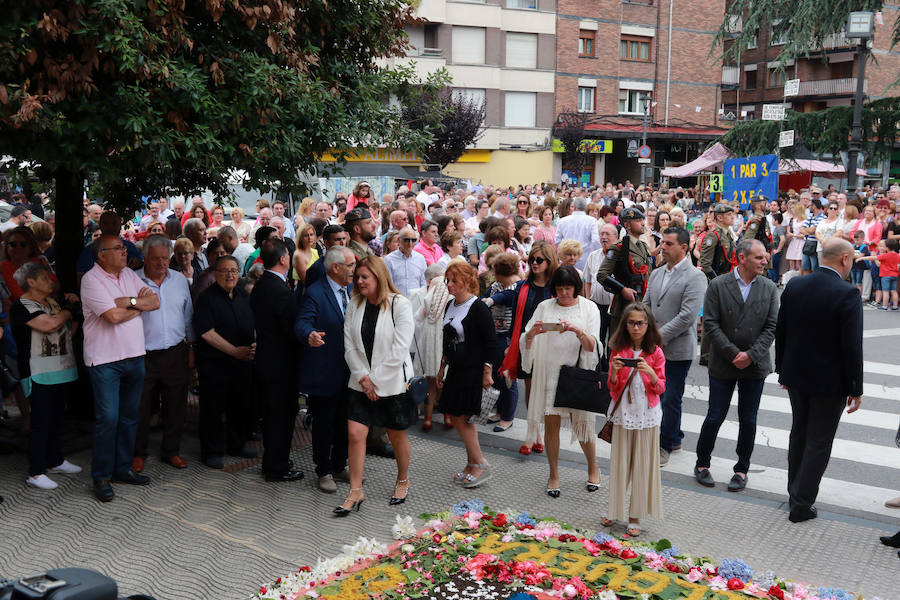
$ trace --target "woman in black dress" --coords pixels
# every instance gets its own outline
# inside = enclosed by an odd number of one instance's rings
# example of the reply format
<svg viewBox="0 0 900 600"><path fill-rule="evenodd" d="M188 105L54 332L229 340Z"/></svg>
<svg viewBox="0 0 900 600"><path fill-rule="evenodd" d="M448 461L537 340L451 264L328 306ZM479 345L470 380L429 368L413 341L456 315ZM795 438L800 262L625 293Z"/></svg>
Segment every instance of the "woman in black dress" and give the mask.
<svg viewBox="0 0 900 600"><path fill-rule="evenodd" d="M454 482L466 488L474 488L491 478L490 469L480 447L476 425L469 422L469 417L480 413L483 390L492 386L492 363L495 351L495 330L491 311L477 298L478 288L477 270L462 260L454 260L448 266L444 276L448 290L453 299L446 308L444 319L444 354L438 378L438 385L443 390L440 399L440 410L454 425L465 445L467 454L467 466L454 477Z"/></svg>

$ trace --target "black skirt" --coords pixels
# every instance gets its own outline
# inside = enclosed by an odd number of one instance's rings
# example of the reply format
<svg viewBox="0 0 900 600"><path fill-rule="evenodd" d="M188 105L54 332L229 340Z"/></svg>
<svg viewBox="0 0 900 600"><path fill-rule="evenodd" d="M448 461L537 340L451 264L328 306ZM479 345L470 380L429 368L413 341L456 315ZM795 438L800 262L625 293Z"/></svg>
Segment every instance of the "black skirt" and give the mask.
<svg viewBox="0 0 900 600"><path fill-rule="evenodd" d="M456 331L449 325L444 326L444 352L447 359L446 375L440 397L438 411L453 416L468 416L480 414L482 394L483 364L471 364L466 342L456 342Z"/></svg>
<svg viewBox="0 0 900 600"><path fill-rule="evenodd" d="M348 388L348 419L370 427L381 427L392 430L404 430L410 427L413 421L414 409L412 402L405 393L386 397L379 397L374 403L362 392Z"/></svg>

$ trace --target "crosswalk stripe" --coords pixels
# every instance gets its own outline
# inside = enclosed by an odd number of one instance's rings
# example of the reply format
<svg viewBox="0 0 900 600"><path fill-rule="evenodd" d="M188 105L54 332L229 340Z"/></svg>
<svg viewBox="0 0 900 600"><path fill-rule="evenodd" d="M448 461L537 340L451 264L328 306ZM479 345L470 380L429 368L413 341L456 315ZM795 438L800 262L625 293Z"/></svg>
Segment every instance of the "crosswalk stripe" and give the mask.
<svg viewBox="0 0 900 600"><path fill-rule="evenodd" d="M891 328L887 329L879 329L865 330L863 333L863 338L865 339L885 337L896 336L900 336L900 328Z"/></svg>
<svg viewBox="0 0 900 600"><path fill-rule="evenodd" d="M900 419L900 414L881 412L861 408L855 412L842 415L842 421L849 424L866 426L881 429L896 431L897 427L897 420ZM789 398L776 395L762 394L759 410L773 412L784 414L792 414ZM684 398L707 401L709 397L709 386L687 385L685 386ZM731 406L737 406L738 401L737 391L731 398Z"/></svg>
<svg viewBox="0 0 900 600"><path fill-rule="evenodd" d="M890 386L867 382L863 383L863 401L866 397L900 401L900 387ZM778 385L778 374L772 373L765 378L765 382Z"/></svg>
<svg viewBox="0 0 900 600"><path fill-rule="evenodd" d="M868 373L884 375L896 376L900 377L900 366L887 363L868 361L864 361L864 371Z"/></svg>

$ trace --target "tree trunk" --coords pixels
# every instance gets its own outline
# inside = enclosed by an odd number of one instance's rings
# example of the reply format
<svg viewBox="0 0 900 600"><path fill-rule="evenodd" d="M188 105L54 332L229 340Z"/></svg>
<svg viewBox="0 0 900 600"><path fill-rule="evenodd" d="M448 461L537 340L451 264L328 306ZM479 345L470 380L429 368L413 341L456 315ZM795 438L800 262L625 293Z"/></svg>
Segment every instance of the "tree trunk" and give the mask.
<svg viewBox="0 0 900 600"><path fill-rule="evenodd" d="M56 227L54 239L54 247L56 254L56 272L61 285L62 291L78 293L76 270L76 261L83 248L83 207L84 179L83 175L60 167L54 173L56 192L55 206L56 210Z"/></svg>

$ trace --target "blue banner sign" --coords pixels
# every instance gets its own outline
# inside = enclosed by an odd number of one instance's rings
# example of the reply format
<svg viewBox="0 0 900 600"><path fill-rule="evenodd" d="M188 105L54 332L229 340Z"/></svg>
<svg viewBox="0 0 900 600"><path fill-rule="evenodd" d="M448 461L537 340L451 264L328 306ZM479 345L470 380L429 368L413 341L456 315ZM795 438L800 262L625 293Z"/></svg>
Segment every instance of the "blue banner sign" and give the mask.
<svg viewBox="0 0 900 600"><path fill-rule="evenodd" d="M724 181L723 201L740 203L741 210L748 208L753 197L761 194L770 199L776 198L778 190L778 157L773 154L767 155L726 160L723 167Z"/></svg>

